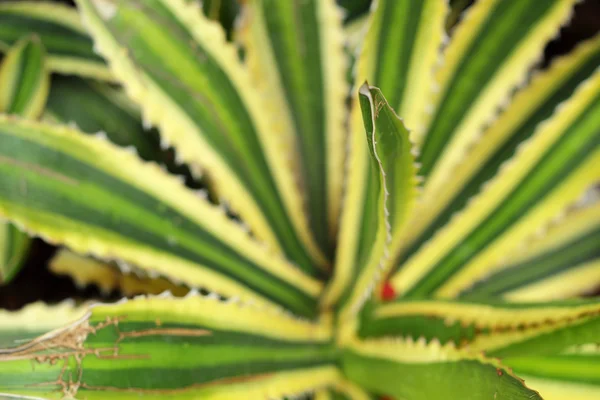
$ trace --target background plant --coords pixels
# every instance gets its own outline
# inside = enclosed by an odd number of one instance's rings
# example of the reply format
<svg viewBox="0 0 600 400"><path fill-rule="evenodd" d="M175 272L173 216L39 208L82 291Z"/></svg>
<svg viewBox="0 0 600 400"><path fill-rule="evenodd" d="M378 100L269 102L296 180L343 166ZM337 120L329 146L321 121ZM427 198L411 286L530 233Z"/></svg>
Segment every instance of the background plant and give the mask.
<svg viewBox="0 0 600 400"><path fill-rule="evenodd" d="M66 247L51 261L51 271L68 275L81 285L94 284L108 292L163 294L103 305L31 304L20 311L0 313L0 393L47 398L279 398L287 395L358 399L385 396L401 399L468 398L596 398L599 394L600 307L597 299L580 297L597 289L600 280L597 242L600 217L595 191L599 176L600 41L593 37L543 70L534 68L545 45L570 18L574 1L480 1L471 6L448 38L444 28L454 16L441 1L380 1L371 14L344 33L341 14L333 2L251 1L244 5L230 43L219 24L208 20L193 1L137 1L79 0L78 11L50 3L10 2L0 4L4 56L0 78L0 213L10 221L3 236L3 277L15 276L29 239L20 230ZM358 50L350 84L344 43L351 33Z"/></svg>

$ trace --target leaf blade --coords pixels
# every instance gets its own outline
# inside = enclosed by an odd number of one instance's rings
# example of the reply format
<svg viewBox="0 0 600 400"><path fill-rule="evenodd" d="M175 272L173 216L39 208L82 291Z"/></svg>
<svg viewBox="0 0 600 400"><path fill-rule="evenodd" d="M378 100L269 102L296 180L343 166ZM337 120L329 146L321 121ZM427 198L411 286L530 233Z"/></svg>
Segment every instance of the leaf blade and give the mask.
<svg viewBox="0 0 600 400"><path fill-rule="evenodd" d="M0 117L0 167L3 171L0 188L0 212L50 241L64 243L79 253L90 253L101 258L117 258L148 270L154 270L174 279L183 280L193 286L208 286L228 297L238 295L264 303L266 299L248 287L257 284L270 295L276 293L293 301L286 305L302 314L310 313L322 285L276 255L269 254L237 224L229 219L217 208L184 187L180 181L167 175L156 165L142 163L136 156L114 146L99 138L87 136L69 128ZM285 291L277 282L287 281Z"/></svg>

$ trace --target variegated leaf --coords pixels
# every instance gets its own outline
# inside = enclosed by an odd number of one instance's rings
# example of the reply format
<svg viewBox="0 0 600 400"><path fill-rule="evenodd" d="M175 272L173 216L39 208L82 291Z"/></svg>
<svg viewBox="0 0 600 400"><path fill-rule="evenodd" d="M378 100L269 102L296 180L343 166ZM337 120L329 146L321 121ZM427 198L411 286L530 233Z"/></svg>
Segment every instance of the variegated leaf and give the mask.
<svg viewBox="0 0 600 400"><path fill-rule="evenodd" d="M541 399L538 393L527 386L507 368L496 360L486 358L480 355L472 355L456 348L450 344L442 346L436 341L427 344L424 340L416 341L401 338L373 340L355 343L344 353L342 364L346 376L366 389L396 399L426 400L459 399L473 399L522 400Z"/></svg>
<svg viewBox="0 0 600 400"><path fill-rule="evenodd" d="M569 211L545 231L523 242L521 247L499 271L467 290L461 297L470 299L477 298L502 297L509 301L544 301L563 298L569 298L584 294L600 287L600 211L600 202L591 205L579 207Z"/></svg>
<svg viewBox="0 0 600 400"><path fill-rule="evenodd" d="M522 332L532 328L552 327L559 324L583 321L592 316L600 314L600 301L590 299L583 301L564 301L537 303L504 303L500 301L472 302L433 300L402 300L379 304L370 304L363 312L359 335L366 338L395 336L406 337L423 337L427 340L437 339L443 343L452 341L458 346L469 346L470 342L478 340L481 335L493 340L496 333Z"/></svg>
<svg viewBox="0 0 600 400"><path fill-rule="evenodd" d="M0 113L20 115L27 118L36 119L41 115L47 100L50 78L47 70L45 49L37 36L28 36L15 44L7 53L0 65Z"/></svg>
<svg viewBox="0 0 600 400"><path fill-rule="evenodd" d="M411 153L412 145L409 139L409 132L390 106L379 89L365 84L360 88L359 95L366 135L366 146L371 156L368 175L363 183L365 195L363 215L359 225L361 240L348 263L343 265L343 269L336 271L325 301L335 299L341 295L339 303L342 307L342 318L355 313L370 294L382 274L393 233L397 232L405 221L412 208L416 195L416 183L414 161Z"/></svg>
<svg viewBox="0 0 600 400"><path fill-rule="evenodd" d="M503 359L503 363L510 367L517 375L525 380L527 384L539 391L544 400L596 400L600 394L600 356L596 354L574 354L568 355L510 357Z"/></svg>
<svg viewBox="0 0 600 400"><path fill-rule="evenodd" d="M187 162L197 175L204 167L216 191L249 226L255 235L283 253L306 271L315 276L321 274L326 261L310 233L299 190L293 179L292 169L285 158L284 139L263 107L264 103L260 91L253 87L248 71L241 64L235 46L226 42L222 28L215 22L204 17L198 3L179 0L120 1L116 0L77 0L79 9L102 54L111 61L110 66L129 94L141 107L147 121L159 127L164 140L175 145L183 161Z"/></svg>
<svg viewBox="0 0 600 400"><path fill-rule="evenodd" d="M343 49L342 14L333 0L284 1L271 0L252 0L247 2L243 10L244 23L235 38L243 43L246 53L246 58L254 80L267 98L271 100L270 109L277 118L279 130L286 139L288 156L295 159L296 168L304 194L312 231L323 250L331 256L332 246L337 230L342 191L345 130L345 100L349 89L345 77L347 63Z"/></svg>
<svg viewBox="0 0 600 400"><path fill-rule="evenodd" d="M46 68L46 57L44 48L37 36L29 36L15 43L7 53L0 65L0 113L20 115L24 117L35 119L39 117L46 102L49 86L49 74ZM23 265L27 256L31 240L28 235L22 232L13 225L0 220L0 284L8 282L15 276Z"/></svg>
<svg viewBox="0 0 600 400"><path fill-rule="evenodd" d="M451 298L501 267L499 262L531 235L548 224L558 214L582 195L585 190L600 179L598 169L594 167L600 162L600 147L598 125L600 121L600 70L578 87L574 94L553 116L538 127L530 139L522 144L512 159L504 164L499 173L469 205L416 253L406 261L391 280L396 291L406 296L420 296L428 294Z"/></svg>
<svg viewBox="0 0 600 400"><path fill-rule="evenodd" d="M315 324L296 320L286 315L259 309L241 303L191 295L185 298L154 297L137 299L112 305L96 305L82 317L34 339L0 350L0 393L48 398L122 399L133 396L142 396L147 399L182 398L224 399L239 398L254 399L279 398L330 384L341 378L336 363L338 355L331 343L330 323ZM14 326L10 316L7 322Z"/></svg>
<svg viewBox="0 0 600 400"><path fill-rule="evenodd" d="M185 188L179 180L166 174L156 164L145 164L134 155L96 137L90 137L70 128L0 117L0 215L7 217L52 243L63 243L77 252L110 259L120 259L146 270L155 271L173 279L186 281L187 285L205 287L227 296L237 296L265 303L276 302L302 315L313 316L322 284L280 258L265 251L263 246L250 238L245 230L225 215L222 210Z"/></svg>
<svg viewBox="0 0 600 400"><path fill-rule="evenodd" d="M431 81L438 48L441 44L444 36L443 21L446 8L445 4L436 0L399 2L388 0L377 1L375 10L371 15L366 36L362 44L362 51L356 63L355 77L357 82L368 81L380 87L385 96L389 96L390 106L404 121L408 128L418 123L419 113L418 109L423 107L428 92L422 89ZM369 191L367 183L370 179L370 155L364 143L364 125L359 104L355 103L352 107L350 118L350 132L346 190L344 199L333 280L330 289L325 298L324 304L334 304L342 295L355 273L358 248L365 248L374 238L367 235L362 223L372 218L365 213L371 208L366 201L373 195ZM392 249L399 247L401 237L398 233L402 222L400 218L392 227Z"/></svg>
<svg viewBox="0 0 600 400"><path fill-rule="evenodd" d="M94 53L91 39L87 35L81 24L79 15L73 8L50 1L29 1L4 1L0 3L0 51L5 52L15 43L24 36L34 33L39 37L48 52L48 66L51 71L67 74L72 74L105 80L114 80L102 58Z"/></svg>
<svg viewBox="0 0 600 400"><path fill-rule="evenodd" d="M590 77L600 63L600 36L581 44L571 53L555 60L547 70L534 72L529 84L515 95L502 113L492 121L487 129L480 130L470 146L459 158L469 162L458 162L453 166L437 169L427 182L421 200L410 224L411 228L403 234L402 256L398 263L402 263L414 253L439 229L449 222L454 214L465 207L469 200L480 192L486 183L496 175L503 164L513 155L520 144L531 136L536 126L551 116L556 108L570 97L581 82ZM453 184L447 184L450 179Z"/></svg>
<svg viewBox="0 0 600 400"><path fill-rule="evenodd" d="M182 285L177 285L164 278L158 277L151 277L138 270L123 271L116 265L80 255L61 248L49 263L49 270L58 275L68 275L79 288L94 284L103 292L107 293L117 291L128 297L141 294L159 294L169 290L174 296L183 296L190 292L188 288Z"/></svg>

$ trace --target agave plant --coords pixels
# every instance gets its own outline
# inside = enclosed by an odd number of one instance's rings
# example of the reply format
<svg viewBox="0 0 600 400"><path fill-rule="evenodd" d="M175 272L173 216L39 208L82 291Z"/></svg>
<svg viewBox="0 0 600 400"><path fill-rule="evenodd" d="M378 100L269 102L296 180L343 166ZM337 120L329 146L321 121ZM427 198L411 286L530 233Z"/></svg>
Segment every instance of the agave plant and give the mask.
<svg viewBox="0 0 600 400"><path fill-rule="evenodd" d="M544 69L537 67L545 45L570 18L575 0L480 0L466 10L449 39L444 29L449 11L446 2L437 0L378 0L362 28L351 83L348 79L347 37L335 0L247 0L230 42L220 24L204 16L197 1L187 0L76 0L77 10L50 3L10 2L0 4L0 46L4 52L0 96L0 211L13 237L31 235L64 247L51 264L52 271L131 296L113 304L32 304L16 312L0 311L0 394L11 398L148 399L261 399L311 397L318 399L600 399L600 300L590 296L600 285L600 207L594 187L600 179L600 37L591 38ZM18 254L12 241L4 240L3 254Z"/></svg>

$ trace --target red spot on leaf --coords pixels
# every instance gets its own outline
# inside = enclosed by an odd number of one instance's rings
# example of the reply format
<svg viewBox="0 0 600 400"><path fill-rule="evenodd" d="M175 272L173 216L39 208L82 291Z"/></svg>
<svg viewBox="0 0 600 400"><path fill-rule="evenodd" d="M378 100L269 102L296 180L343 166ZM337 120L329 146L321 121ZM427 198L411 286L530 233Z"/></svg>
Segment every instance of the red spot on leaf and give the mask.
<svg viewBox="0 0 600 400"><path fill-rule="evenodd" d="M393 287L389 281L386 281L383 286L381 294L382 300L386 301L390 301L394 299L396 297L396 293Z"/></svg>

